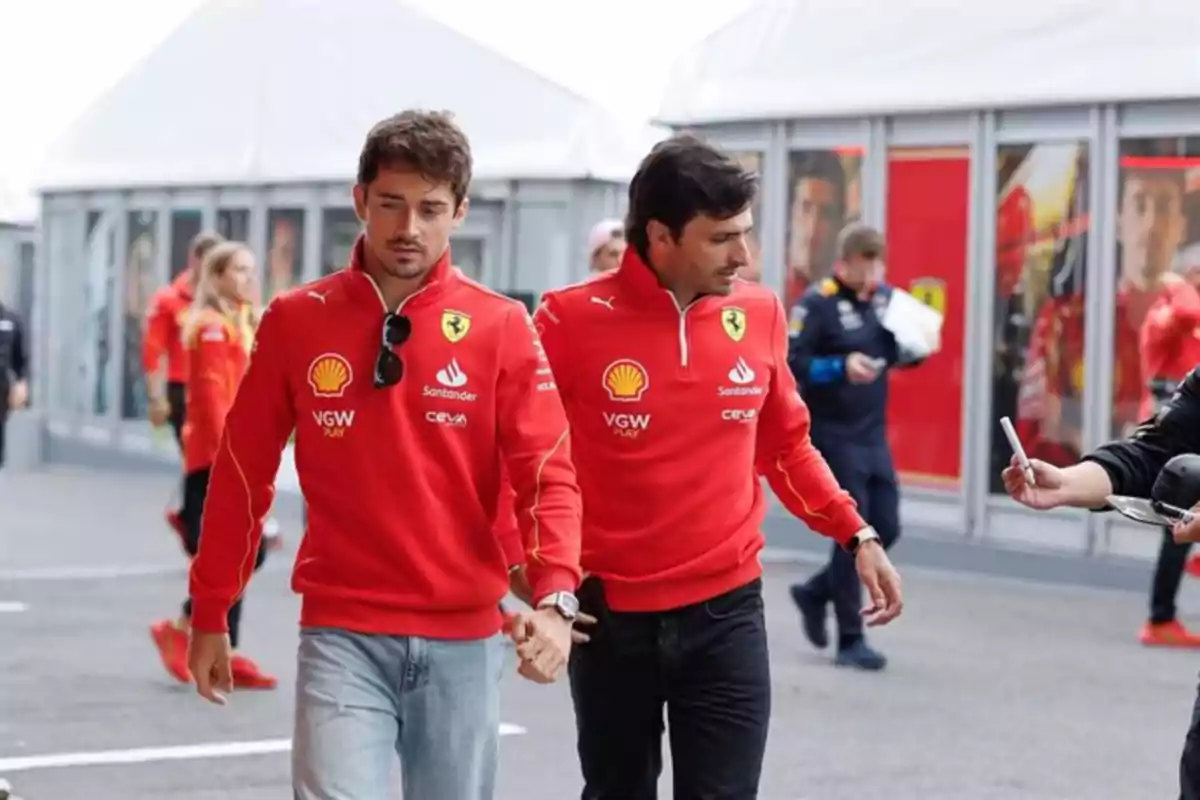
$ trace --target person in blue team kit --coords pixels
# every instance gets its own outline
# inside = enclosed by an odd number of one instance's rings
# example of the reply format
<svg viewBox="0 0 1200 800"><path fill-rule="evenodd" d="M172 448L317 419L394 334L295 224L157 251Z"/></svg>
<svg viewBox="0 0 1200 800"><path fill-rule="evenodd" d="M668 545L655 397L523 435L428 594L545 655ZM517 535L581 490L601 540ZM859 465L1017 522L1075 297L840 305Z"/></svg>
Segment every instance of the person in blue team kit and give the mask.
<svg viewBox="0 0 1200 800"><path fill-rule="evenodd" d="M879 231L858 222L843 228L837 240L835 274L811 286L792 309L788 361L812 417L811 439L828 463L840 485L854 497L861 515L878 533L886 549L900 536L898 484L886 436L887 372L889 368L916 365L917 360L907 356L880 322L893 290L882 281L884 241ZM807 581L791 586L791 595L801 614L806 637L820 650L830 643L826 623L827 604L833 604L838 627L837 665L877 671L886 667L886 657L866 644L861 615L861 588L852 557L836 546L828 565Z"/></svg>

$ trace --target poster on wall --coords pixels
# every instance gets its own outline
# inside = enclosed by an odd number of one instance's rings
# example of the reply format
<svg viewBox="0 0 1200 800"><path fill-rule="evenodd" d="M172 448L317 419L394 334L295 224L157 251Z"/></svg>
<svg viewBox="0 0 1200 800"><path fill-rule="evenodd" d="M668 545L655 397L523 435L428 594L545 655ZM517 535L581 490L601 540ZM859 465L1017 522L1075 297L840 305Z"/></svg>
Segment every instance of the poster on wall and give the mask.
<svg viewBox="0 0 1200 800"><path fill-rule="evenodd" d="M143 379L141 351L147 305L156 287L154 264L157 244L156 239L157 213L152 211L131 211L127 218L127 247L124 274L124 299L123 306L124 356L122 360L121 415L123 419L143 419L147 411L147 390Z"/></svg>
<svg viewBox="0 0 1200 800"><path fill-rule="evenodd" d="M1029 455L1062 466L1077 462L1083 447L1084 350L1089 170L1085 143L1057 142L1044 144L1006 145L998 149L995 302L992 319L993 373L993 417L1010 416ZM989 471L992 492L1004 491L998 476L1011 457L1011 448L998 424L992 424Z"/></svg>
<svg viewBox="0 0 1200 800"><path fill-rule="evenodd" d="M759 283L762 278L761 253L762 207L762 192L763 188L761 183L762 163L762 154L754 151L739 151L731 154L745 170L760 176L759 191L752 206L753 228L748 239L750 250L750 263L738 273L741 278Z"/></svg>
<svg viewBox="0 0 1200 800"><path fill-rule="evenodd" d="M961 470L964 325L966 310L966 275L970 198L970 171L969 148L955 148L893 148L888 155L888 177L886 279L891 285L904 289L943 314L942 350L918 366L890 372L888 419L888 435L896 468L903 485L955 490L960 485Z"/></svg>
<svg viewBox="0 0 1200 800"><path fill-rule="evenodd" d="M1139 421L1155 414L1156 401L1150 385L1160 384L1159 398L1169 396L1170 386L1181 380L1190 365L1190 358L1181 363L1174 357L1196 333L1187 327L1187 317L1178 313L1196 293L1187 290L1186 283L1200 284L1200 137L1174 137L1154 139L1131 139L1120 142L1115 240L1116 282L1115 289L1111 437L1126 437ZM1173 284L1169 300L1163 289ZM1154 306L1161 296L1166 302Z"/></svg>
<svg viewBox="0 0 1200 800"><path fill-rule="evenodd" d="M303 209L271 209L268 214L268 252L265 261L266 272L265 301L273 299L276 295L301 283L304 254L304 221L305 213Z"/></svg>
<svg viewBox="0 0 1200 800"><path fill-rule="evenodd" d="M862 212L862 193L861 189L863 150L857 146L825 150L811 150L792 152L789 157L787 240L784 297L786 309L793 307L808 286L830 274L836 257L835 246L838 234L845 225L860 219Z"/></svg>

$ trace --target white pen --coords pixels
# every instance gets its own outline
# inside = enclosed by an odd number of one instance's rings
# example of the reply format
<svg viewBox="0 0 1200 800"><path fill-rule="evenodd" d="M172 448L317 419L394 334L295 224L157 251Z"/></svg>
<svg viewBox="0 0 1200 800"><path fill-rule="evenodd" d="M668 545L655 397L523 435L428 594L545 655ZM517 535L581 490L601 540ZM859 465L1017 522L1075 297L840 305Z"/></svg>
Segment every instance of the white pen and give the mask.
<svg viewBox="0 0 1200 800"><path fill-rule="evenodd" d="M1035 486L1035 480L1032 466L1017 435L1014 427L1009 417L1004 416L1000 418L1000 424L1021 467L1029 486Z"/></svg>

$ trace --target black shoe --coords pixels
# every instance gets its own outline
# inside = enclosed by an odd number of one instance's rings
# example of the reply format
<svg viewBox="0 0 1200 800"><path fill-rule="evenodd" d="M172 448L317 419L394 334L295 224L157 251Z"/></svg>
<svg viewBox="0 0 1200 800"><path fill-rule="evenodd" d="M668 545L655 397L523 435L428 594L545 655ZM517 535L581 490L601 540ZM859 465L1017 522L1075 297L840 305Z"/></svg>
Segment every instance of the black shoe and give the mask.
<svg viewBox="0 0 1200 800"><path fill-rule="evenodd" d="M870 647L861 639L853 644L839 650L835 662L837 666L854 668L866 671L881 671L887 666L887 659L882 653Z"/></svg>
<svg viewBox="0 0 1200 800"><path fill-rule="evenodd" d="M790 587L790 594L793 601L801 615L803 632L812 645L818 649L825 649L829 643L829 638L826 626L826 604L817 598L802 584L795 584Z"/></svg>

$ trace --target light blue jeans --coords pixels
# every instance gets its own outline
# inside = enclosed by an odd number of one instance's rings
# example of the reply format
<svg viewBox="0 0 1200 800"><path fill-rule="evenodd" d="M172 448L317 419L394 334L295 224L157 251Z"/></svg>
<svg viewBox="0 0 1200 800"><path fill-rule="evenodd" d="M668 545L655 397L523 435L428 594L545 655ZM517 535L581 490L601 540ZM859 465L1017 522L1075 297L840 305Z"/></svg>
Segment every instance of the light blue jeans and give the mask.
<svg viewBox="0 0 1200 800"><path fill-rule="evenodd" d="M500 683L505 657L504 637L461 641L359 634L337 629L303 628L299 647L293 755L293 787L296 800L384 800L395 795L391 785L395 756L399 756L405 800L493 800L499 749Z"/></svg>

